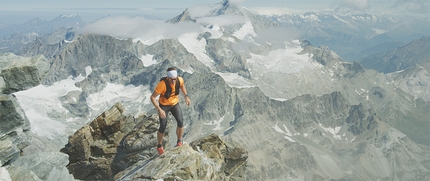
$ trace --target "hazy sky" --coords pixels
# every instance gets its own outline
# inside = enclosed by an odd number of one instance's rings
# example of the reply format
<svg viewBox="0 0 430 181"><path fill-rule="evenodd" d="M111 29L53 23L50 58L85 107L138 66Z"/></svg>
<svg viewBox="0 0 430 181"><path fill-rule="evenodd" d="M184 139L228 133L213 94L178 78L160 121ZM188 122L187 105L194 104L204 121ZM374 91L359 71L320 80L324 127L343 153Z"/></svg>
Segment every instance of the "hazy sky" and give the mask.
<svg viewBox="0 0 430 181"><path fill-rule="evenodd" d="M104 16L117 16L154 15L164 19L169 19L179 14L187 8L202 5L213 5L223 0L127 0L38 0L0 0L0 22L11 24L17 24L22 23L32 18L37 17L49 21L60 15L67 15L76 14L83 18L87 22L93 21ZM316 11L338 11L347 12L351 11L373 13L399 13L425 16L429 16L430 11L429 0L229 0L232 2L238 3L247 8L259 12L270 13L303 11L307 10Z"/></svg>

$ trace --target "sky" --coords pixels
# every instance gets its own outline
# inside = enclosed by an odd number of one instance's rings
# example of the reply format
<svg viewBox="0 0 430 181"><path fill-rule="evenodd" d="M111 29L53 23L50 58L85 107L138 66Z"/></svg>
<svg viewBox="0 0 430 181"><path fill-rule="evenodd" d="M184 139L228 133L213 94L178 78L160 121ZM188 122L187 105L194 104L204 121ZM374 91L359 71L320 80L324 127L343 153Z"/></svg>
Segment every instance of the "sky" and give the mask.
<svg viewBox="0 0 430 181"><path fill-rule="evenodd" d="M97 0L70 0L66 1L60 0L0 0L0 22L11 24L19 24L36 17L49 21L60 15L68 15L77 14L87 22L92 22L102 17L111 16L123 16L150 15L156 16L166 20L176 16L186 9L192 7L202 5L213 5L222 2L222 0L183 0L179 1L175 0ZM399 13L424 16L430 16L430 2L427 0L263 0L230 0L231 2L238 3L251 10L265 14L292 12L313 11L331 11L354 12L381 13Z"/></svg>

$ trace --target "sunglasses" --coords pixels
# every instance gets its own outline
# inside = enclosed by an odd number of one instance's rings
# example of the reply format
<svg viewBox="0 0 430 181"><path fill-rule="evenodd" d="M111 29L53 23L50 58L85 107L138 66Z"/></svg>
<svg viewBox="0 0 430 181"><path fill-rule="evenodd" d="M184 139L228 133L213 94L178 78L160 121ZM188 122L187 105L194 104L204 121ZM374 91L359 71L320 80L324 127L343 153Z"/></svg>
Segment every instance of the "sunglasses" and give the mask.
<svg viewBox="0 0 430 181"><path fill-rule="evenodd" d="M175 81L178 79L176 78L170 78L170 80Z"/></svg>

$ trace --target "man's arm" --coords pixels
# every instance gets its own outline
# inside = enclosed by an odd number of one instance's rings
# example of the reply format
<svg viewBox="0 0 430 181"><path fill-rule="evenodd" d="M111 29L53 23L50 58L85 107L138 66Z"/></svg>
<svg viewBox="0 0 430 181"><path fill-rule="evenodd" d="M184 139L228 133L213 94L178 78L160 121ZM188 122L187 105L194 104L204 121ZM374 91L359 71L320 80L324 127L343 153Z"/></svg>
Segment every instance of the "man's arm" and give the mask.
<svg viewBox="0 0 430 181"><path fill-rule="evenodd" d="M190 105L191 101L187 94L187 92L184 82L180 87L180 88L183 93L185 97L185 101L188 106Z"/></svg>
<svg viewBox="0 0 430 181"><path fill-rule="evenodd" d="M164 110L162 110L158 103L156 99L156 97L157 97L161 94L159 94L154 91L150 97L150 99L152 103L159 113L159 114L161 118L165 118L166 116Z"/></svg>

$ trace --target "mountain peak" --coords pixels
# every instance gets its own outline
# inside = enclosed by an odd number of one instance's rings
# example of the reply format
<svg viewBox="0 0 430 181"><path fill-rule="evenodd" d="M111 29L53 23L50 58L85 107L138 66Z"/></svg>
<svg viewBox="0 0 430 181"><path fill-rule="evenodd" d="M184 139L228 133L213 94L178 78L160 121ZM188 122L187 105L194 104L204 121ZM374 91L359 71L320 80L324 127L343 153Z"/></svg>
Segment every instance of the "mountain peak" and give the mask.
<svg viewBox="0 0 430 181"><path fill-rule="evenodd" d="M223 0L222 2L209 6L210 5L196 6L188 8L179 15L175 17L170 20L167 21L171 23L176 23L184 21L191 21L195 22L198 18L209 17L211 17L223 15L237 15L242 16L244 15L243 8L239 5L230 1L231 0Z"/></svg>

